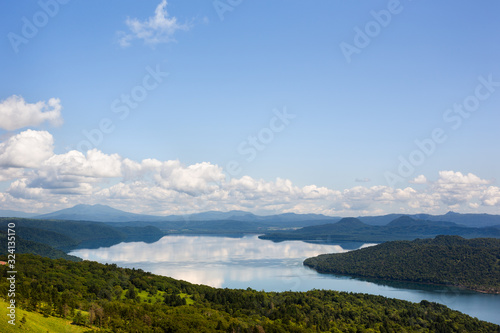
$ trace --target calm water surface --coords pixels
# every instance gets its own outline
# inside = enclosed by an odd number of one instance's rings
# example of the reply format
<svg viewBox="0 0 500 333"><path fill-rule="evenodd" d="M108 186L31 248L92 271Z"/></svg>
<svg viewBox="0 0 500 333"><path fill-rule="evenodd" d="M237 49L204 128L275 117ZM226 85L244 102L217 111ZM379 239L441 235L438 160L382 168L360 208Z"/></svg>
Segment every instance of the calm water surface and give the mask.
<svg viewBox="0 0 500 333"><path fill-rule="evenodd" d="M305 291L313 289L329 289L342 291L366 293L417 302L424 300L441 303L447 306L483 320L500 324L500 295L482 294L455 288L406 283L394 283L377 280L361 279L322 274L303 266L302 262L305 258L325 253L340 253L359 248L374 245L359 243L316 244L297 241L289 241L278 243L258 239L256 235L248 235L241 237L211 236L166 236L154 243L148 244L142 242L122 243L109 247L94 249L78 249L69 253L85 259L105 263L115 263L121 267L138 268L160 275L168 276L193 283L209 285L214 287L251 289L270 291Z"/></svg>

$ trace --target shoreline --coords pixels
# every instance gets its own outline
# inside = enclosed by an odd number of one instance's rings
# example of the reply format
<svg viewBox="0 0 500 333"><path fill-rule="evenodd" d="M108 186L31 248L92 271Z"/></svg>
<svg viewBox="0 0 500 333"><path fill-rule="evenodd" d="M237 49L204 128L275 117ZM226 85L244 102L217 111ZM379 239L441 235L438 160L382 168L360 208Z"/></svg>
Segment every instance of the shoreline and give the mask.
<svg viewBox="0 0 500 333"><path fill-rule="evenodd" d="M439 286L446 287L451 287L471 291L484 294L500 295L500 290L494 290L490 291L478 288L474 288L463 285L458 285L441 283L429 282L410 280L402 280L387 278L376 277L358 274L354 274L335 272L329 272L321 271L312 266L306 265L304 262L303 265L309 268L314 270L320 274L324 274L344 276L348 277L357 278L361 278L377 280L391 282L414 283L419 284Z"/></svg>

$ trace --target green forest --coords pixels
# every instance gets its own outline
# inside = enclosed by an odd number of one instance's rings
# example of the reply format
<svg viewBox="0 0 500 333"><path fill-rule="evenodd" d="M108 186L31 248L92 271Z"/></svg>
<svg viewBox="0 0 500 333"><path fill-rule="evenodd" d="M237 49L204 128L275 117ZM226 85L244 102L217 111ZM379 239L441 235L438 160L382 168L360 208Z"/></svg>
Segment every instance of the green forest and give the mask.
<svg viewBox="0 0 500 333"><path fill-rule="evenodd" d="M41 314L47 319L64 318L71 321L71 327L84 327L86 332L265 332L443 332L500 332L500 326L481 321L436 303L426 302L414 303L371 295L321 290L276 293L251 290L218 289L206 286L196 285L166 277L154 275L139 269L125 269L112 264L105 265L90 261L74 262L62 259L55 260L30 254L16 255L17 278L16 283L16 304L19 309L27 310L28 315L17 319L16 328L22 331L23 325L27 327L36 313ZM6 266L1 266L0 294L6 295L9 288Z"/></svg>
<svg viewBox="0 0 500 333"><path fill-rule="evenodd" d="M154 226L147 225L143 226L112 226L99 222L60 220L43 220L20 218L12 218L0 217L0 232L5 233L9 224L15 225L15 231L18 248L18 253L34 253L53 258L61 258L70 259L70 257L65 257L65 252L80 246L84 246L87 248L97 248L103 246L111 246L120 242L143 241L148 243L155 242L166 234ZM7 247L0 247L0 254L5 254ZM48 254L50 250L42 245L44 244L56 250ZM5 236L0 238L1 242Z"/></svg>
<svg viewBox="0 0 500 333"><path fill-rule="evenodd" d="M500 239L490 238L465 239L458 236L438 236L433 239L419 239L412 241L395 241L383 243L375 246L338 254L326 254L304 260L304 265L313 268L321 273L328 273L402 281L439 284L462 287L483 292L500 293Z"/></svg>

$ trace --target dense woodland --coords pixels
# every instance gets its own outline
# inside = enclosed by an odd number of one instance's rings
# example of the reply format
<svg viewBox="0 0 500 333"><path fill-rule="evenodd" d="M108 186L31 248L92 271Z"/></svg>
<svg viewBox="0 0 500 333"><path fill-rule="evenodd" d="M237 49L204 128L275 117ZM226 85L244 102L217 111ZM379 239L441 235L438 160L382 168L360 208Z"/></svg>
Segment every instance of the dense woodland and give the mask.
<svg viewBox="0 0 500 333"><path fill-rule="evenodd" d="M44 220L21 218L10 218L0 217L0 228L5 232L9 223L15 224L15 231L16 237L26 241L41 243L62 251L67 251L80 246L84 246L87 248L97 248L103 246L110 246L125 241L134 241L155 242L165 235L162 231L155 227L147 225L139 227L125 226L111 226L101 222L76 221L64 220Z"/></svg>
<svg viewBox="0 0 500 333"><path fill-rule="evenodd" d="M245 290L218 289L193 284L147 273L141 270L120 268L115 265L105 265L70 256L61 250L83 245L91 247L94 241L96 246L111 245L124 240L140 239L154 241L164 234L156 227L140 226L115 227L101 223L78 221L65 221L0 218L0 227L12 222L16 223L16 304L18 308L30 311L31 315L17 319L17 329L38 325L36 312L44 320L70 320L73 327L80 327L89 332L371 332L500 332L500 326L480 321L441 305L424 301L418 304L371 295L329 291L289 292L279 293ZM0 266L0 295L8 295L7 266ZM486 245L496 246L492 240L483 240L465 251L473 256L484 256L483 252L474 252ZM450 251L456 252L453 246L464 245L459 238L447 240ZM7 249L6 234L0 234L0 249ZM494 270L482 277L489 279L498 272ZM6 260L6 256L1 256L0 260Z"/></svg>
<svg viewBox="0 0 500 333"><path fill-rule="evenodd" d="M28 254L17 256L17 284L16 297L17 305L29 310L42 313L47 317L54 316L70 318L74 325L88 326L91 330L108 332L326 332L500 332L500 326L480 321L436 303L423 301L419 304L370 295L318 290L306 292L286 292L280 293L245 290L217 289L193 284L147 273L141 270L120 268L115 265L105 265L90 261L74 262L61 259L54 260ZM0 294L6 295L8 287L6 278L7 266L1 266Z"/></svg>
<svg viewBox="0 0 500 333"><path fill-rule="evenodd" d="M339 254L326 254L304 260L304 265L311 267L322 273L329 273L414 282L440 284L464 287L478 291L496 293L500 293L500 239L488 238L467 239L457 236L439 236L433 239L420 239L412 241L398 241L388 242L375 246Z"/></svg>
<svg viewBox="0 0 500 333"><path fill-rule="evenodd" d="M58 259L60 258L73 261L81 261L82 259L78 257L67 254L61 250L57 249L45 244L26 240L20 237L16 237L15 245L16 253L21 254L25 254L29 253L33 254L37 254L41 256L53 259ZM0 255L8 255L8 245L7 234L0 231Z"/></svg>

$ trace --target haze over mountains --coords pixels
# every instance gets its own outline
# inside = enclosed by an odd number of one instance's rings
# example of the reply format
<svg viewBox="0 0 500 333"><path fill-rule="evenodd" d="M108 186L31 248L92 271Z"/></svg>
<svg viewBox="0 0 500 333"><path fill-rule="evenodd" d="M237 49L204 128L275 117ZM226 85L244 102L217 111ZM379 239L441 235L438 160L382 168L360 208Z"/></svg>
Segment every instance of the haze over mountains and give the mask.
<svg viewBox="0 0 500 333"><path fill-rule="evenodd" d="M18 211L10 210L1 210L0 208L0 216L3 217L12 217L29 218L33 217L38 215L39 214L31 213L26 213Z"/></svg>
<svg viewBox="0 0 500 333"><path fill-rule="evenodd" d="M243 211L231 211L227 212L211 211L193 214L160 216L130 213L104 205L89 205L81 204L73 207L41 215L7 210L0 210L0 217L15 217L45 219L74 220L102 222L157 222L204 221L229 220L233 221L288 224L292 227L339 222L343 217L329 216L318 214L301 214L287 213L274 215L262 216ZM418 220L453 222L464 226L475 227L500 226L500 215L480 214L463 214L452 212L442 215L417 214L407 215ZM406 214L389 214L380 216L361 216L357 218L365 224L378 226L385 225Z"/></svg>
<svg viewBox="0 0 500 333"><path fill-rule="evenodd" d="M324 241L328 242L341 241L376 242L381 242L397 240L411 240L419 238L431 238L440 235L455 235L467 238L482 238L487 237L500 238L500 226L480 227L474 227L462 225L453 222L443 221L434 221L418 219L408 216L401 216L384 225L370 225L363 222L357 218L343 218L339 222L308 226L295 230L278 230L259 236L259 238L276 241L293 240L316 241Z"/></svg>
<svg viewBox="0 0 500 333"><path fill-rule="evenodd" d="M332 217L316 214L300 214L288 213L276 215L264 216L259 216L249 212L239 211L231 211L227 212L211 211L193 214L160 216L130 213L123 211L104 205L87 205L81 204L73 207L57 211L51 213L33 216L35 218L48 219L80 220L102 222L131 222L140 221L144 222L161 221L201 221L224 220L233 220L249 222L283 221L290 222L311 220L326 221L338 221L341 217Z"/></svg>

